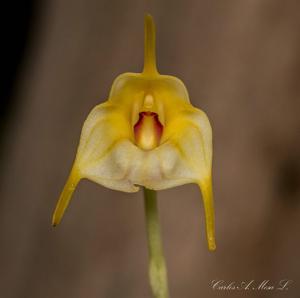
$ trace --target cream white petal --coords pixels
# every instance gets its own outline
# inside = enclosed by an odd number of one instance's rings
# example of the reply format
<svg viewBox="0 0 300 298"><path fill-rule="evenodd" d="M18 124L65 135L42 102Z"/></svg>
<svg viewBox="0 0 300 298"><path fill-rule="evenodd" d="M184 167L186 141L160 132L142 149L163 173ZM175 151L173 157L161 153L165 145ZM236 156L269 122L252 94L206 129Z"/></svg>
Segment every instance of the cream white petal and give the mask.
<svg viewBox="0 0 300 298"><path fill-rule="evenodd" d="M75 167L79 169L81 176L87 178L112 189L133 192L138 190L137 185L141 185L151 189L157 190L164 189L188 183L196 183L210 176L211 158L211 129L208 121L204 113L195 109L196 111L190 111L183 113L179 120L169 124L169 139L158 147L149 151L145 151L136 146L129 138L122 138L120 130L113 125L111 128L112 120L112 111L104 115L98 111L99 119L94 117L95 112L93 111L87 120L88 130L84 127L81 140L84 144L81 143L78 150ZM92 127L90 117L93 117L94 127ZM170 133L174 128L174 134Z"/></svg>

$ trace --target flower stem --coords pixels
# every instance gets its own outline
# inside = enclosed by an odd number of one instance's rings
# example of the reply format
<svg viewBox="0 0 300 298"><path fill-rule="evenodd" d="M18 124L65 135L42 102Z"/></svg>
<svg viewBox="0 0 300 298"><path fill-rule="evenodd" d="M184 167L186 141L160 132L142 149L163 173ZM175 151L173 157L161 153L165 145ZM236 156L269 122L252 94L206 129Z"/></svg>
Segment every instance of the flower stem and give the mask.
<svg viewBox="0 0 300 298"><path fill-rule="evenodd" d="M146 223L148 243L149 257L149 273L150 283L154 297L157 298L169 298L168 288L167 273L160 234L160 230L157 204L156 193L155 191L144 188L144 199L146 218Z"/></svg>

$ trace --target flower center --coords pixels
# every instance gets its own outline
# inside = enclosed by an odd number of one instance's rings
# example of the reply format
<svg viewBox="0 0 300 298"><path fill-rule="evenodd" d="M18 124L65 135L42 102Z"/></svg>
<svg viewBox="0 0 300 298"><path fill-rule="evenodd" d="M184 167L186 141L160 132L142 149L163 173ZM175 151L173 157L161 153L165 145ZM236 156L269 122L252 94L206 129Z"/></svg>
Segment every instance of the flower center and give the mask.
<svg viewBox="0 0 300 298"><path fill-rule="evenodd" d="M139 147L144 150L149 150L153 149L159 145L161 137L163 130L163 126L160 122L158 118L158 114L153 112L148 111L144 111L139 113L139 119L135 125L134 126L134 132L136 144Z"/></svg>

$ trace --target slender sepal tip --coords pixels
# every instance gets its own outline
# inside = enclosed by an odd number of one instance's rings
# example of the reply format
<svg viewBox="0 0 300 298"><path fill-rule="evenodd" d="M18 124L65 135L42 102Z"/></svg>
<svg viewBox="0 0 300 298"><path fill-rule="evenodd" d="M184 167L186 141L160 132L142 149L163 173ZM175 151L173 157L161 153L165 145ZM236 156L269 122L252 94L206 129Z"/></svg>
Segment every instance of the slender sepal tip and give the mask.
<svg viewBox="0 0 300 298"><path fill-rule="evenodd" d="M70 175L67 181L61 194L52 217L52 225L53 227L57 226L60 222L63 216L65 211L68 206L71 199L74 191L76 187L80 180L80 178L78 174L73 170Z"/></svg>

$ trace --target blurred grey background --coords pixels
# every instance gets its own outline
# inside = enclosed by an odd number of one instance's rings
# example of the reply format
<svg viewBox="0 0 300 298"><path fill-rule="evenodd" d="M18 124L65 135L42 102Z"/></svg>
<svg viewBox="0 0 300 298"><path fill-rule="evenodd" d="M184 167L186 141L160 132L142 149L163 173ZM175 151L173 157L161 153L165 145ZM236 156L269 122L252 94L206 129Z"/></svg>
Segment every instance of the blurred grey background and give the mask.
<svg viewBox="0 0 300 298"><path fill-rule="evenodd" d="M23 21L14 14L19 8L12 9L12 19L7 27L9 39L4 43L9 54L2 59L15 64L12 74L4 87L1 123L0 235L0 298L84 298L108 298L151 297L147 273L147 250L142 193L130 194L113 191L85 180L80 183L61 225L54 229L50 226L52 213L72 164L84 119L95 105L106 100L113 80L119 74L127 71L138 72L142 69L143 49L143 19L146 12L152 13L156 22L158 66L161 73L178 76L186 83L193 104L207 112L212 124L214 135L214 160L213 164L216 219L217 250L213 254L207 250L203 208L200 193L194 184L159 192L160 216L172 298L225 297L300 297L300 234L300 183L300 2L276 0L180 1L156 1L44 0L31 3ZM269 285L277 285L282 278L294 281L287 290L235 291L212 289L212 280L224 280L226 284L254 281L256 285L267 279ZM9 31L14 21L18 26L17 31ZM12 56L17 48L16 60Z"/></svg>

